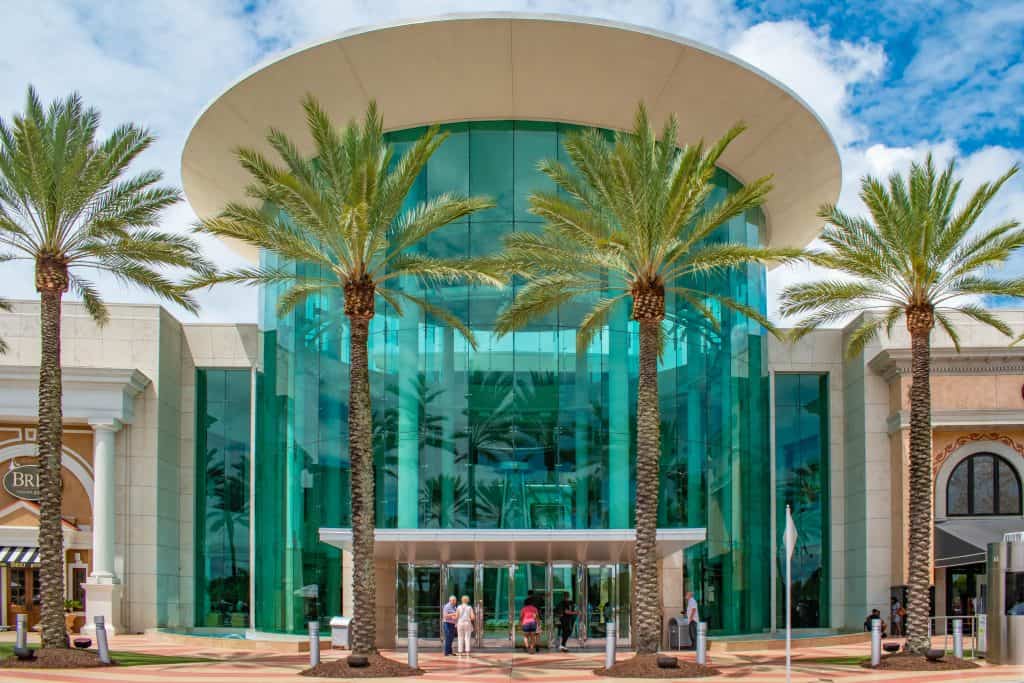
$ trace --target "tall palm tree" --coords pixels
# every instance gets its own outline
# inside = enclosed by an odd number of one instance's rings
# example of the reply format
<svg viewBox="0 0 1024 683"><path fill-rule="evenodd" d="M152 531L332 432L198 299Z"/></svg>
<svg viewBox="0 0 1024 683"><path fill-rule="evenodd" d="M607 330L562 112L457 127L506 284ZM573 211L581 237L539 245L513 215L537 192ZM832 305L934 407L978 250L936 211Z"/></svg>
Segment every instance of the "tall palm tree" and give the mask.
<svg viewBox="0 0 1024 683"><path fill-rule="evenodd" d="M32 87L28 89L25 112L8 121L0 120L0 247L14 260L32 260L35 265L35 284L41 300L41 345L37 444L40 464L40 500L39 533L43 647L62 647L65 643L63 600L64 579L60 476L62 431L61 341L61 299L69 289L80 296L87 311L98 324L106 323L109 314L96 287L82 272L106 271L125 284L137 285L193 312L197 309L192 297L160 271L164 266L199 271L209 268L192 238L153 229L164 209L179 201L179 190L161 185L162 173L152 170L125 177L129 166L155 139L146 129L128 123L112 130L104 140L96 139L101 120L97 110L85 107L77 93L44 107Z"/></svg>
<svg viewBox="0 0 1024 683"><path fill-rule="evenodd" d="M447 136L433 126L397 160L383 137L382 120L374 103L369 104L362 126L354 122L339 130L315 99L307 97L302 101L314 147L313 158L304 157L285 133L271 128L266 140L280 159L279 164L250 149L237 150L238 161L253 178L246 191L257 206L231 202L216 216L199 222L198 231L241 240L291 263L318 265L321 275L287 267L251 267L197 279L196 286L227 282L286 287L277 304L278 315L284 315L309 297L341 290L350 329L350 356L349 451L351 467L351 514L353 534L353 601L361 607L352 627L352 651L357 654L375 653L376 597L373 556L375 518L372 431L367 349L368 332L378 296L401 315L403 304L411 304L456 329L473 345L473 335L458 318L413 292L396 286L399 278L417 280L426 287L456 281L500 285L501 280L467 261L437 259L414 251L431 233L456 220L493 205L491 199L444 194L400 212L415 179Z"/></svg>
<svg viewBox="0 0 1024 683"><path fill-rule="evenodd" d="M781 314L805 316L794 329L794 337L802 337L820 325L842 320L852 313L866 313L848 339L847 354L856 357L883 328L890 333L897 322L904 319L911 338L912 366L909 471L909 579L907 632L909 648L920 653L929 647L928 631L931 554L932 486L930 378L930 334L936 324L947 333L959 351L959 339L952 311L1012 336L1009 326L977 302L985 295L1024 297L1024 278L997 278L992 272L1024 244L1024 230L1012 219L981 231L974 229L982 213L1006 181L1018 170L1015 166L993 182L983 183L961 207L956 204L962 181L954 177L954 161L939 173L930 155L923 164L912 163L907 177L891 174L887 184L869 175L862 178L860 195L871 217L850 216L832 205L824 205L818 214L828 222L821 238L828 248L812 255L812 261L846 276L793 285L781 292Z"/></svg>
<svg viewBox="0 0 1024 683"><path fill-rule="evenodd" d="M597 294L597 300L582 319L577 330L577 353L582 353L618 303L632 301L631 317L639 323L640 335L637 409L635 594L637 649L640 654L654 653L659 648L661 623L655 544L659 491L660 418L657 365L663 338L662 322L666 316L665 295L672 293L717 326L715 315L705 302L709 298L772 329L761 313L738 301L701 287L702 279L754 261L795 256L797 252L764 249L728 242L712 243L706 239L725 221L759 205L770 188L770 177L758 178L715 205L708 201L717 160L744 127L737 125L709 148L700 143L676 148L677 121L671 116L658 139L641 104L632 131L616 133L611 140L598 130L583 130L569 135L564 146L575 170L555 161L542 161L539 169L552 180L560 192L536 192L529 197L531 212L546 220L542 233L517 233L507 236L505 254L496 257L507 271L526 279L512 303L500 313L495 329L501 334L509 333L577 298Z"/></svg>

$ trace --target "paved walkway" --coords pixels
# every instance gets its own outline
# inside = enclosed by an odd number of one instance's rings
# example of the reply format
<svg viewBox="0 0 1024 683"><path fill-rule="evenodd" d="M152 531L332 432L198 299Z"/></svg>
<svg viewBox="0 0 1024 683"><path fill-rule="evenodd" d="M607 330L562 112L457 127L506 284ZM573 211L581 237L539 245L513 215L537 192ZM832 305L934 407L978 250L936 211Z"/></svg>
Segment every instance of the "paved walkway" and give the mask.
<svg viewBox="0 0 1024 683"><path fill-rule="evenodd" d="M84 682L201 683L235 682L253 683L297 681L297 673L308 666L308 655L284 655L245 651L204 650L184 645L155 643L141 636L121 636L112 640L112 649L141 651L157 654L207 657L217 662L67 671L30 671L0 670L0 681L14 683L41 681ZM421 652L420 665L428 671L423 681L468 681L474 683L500 683L528 681L551 683L603 680L592 673L604 660L601 652L546 653L531 656L521 652L478 652L467 658L443 657L439 652ZM853 683L883 681L910 683L953 681L976 681L988 683L1024 682L1024 667L1004 667L984 666L974 672L912 673L872 672L859 667L816 663L812 659L867 655L865 645L802 650L794 656L793 681L797 683ZM775 651L723 654L713 658L711 663L722 670L723 675L711 680L724 681L740 679L754 683L780 683L785 680L783 654ZM346 653L338 651L324 651L324 659L343 657ZM405 652L387 652L388 656L404 660ZM682 657L693 658L693 653L682 653ZM409 679L386 679L409 683Z"/></svg>

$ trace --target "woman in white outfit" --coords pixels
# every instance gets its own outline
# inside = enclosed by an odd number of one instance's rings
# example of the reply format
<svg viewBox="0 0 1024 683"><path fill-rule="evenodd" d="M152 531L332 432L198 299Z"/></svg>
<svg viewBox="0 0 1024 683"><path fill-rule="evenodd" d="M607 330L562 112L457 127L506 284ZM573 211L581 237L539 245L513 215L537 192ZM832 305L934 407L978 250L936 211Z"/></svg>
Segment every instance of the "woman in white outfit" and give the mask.
<svg viewBox="0 0 1024 683"><path fill-rule="evenodd" d="M461 655L469 655L471 647L471 639L474 627L475 615L473 607L471 606L469 597L465 595L461 598L461 603L457 608L456 612L457 644L456 652Z"/></svg>

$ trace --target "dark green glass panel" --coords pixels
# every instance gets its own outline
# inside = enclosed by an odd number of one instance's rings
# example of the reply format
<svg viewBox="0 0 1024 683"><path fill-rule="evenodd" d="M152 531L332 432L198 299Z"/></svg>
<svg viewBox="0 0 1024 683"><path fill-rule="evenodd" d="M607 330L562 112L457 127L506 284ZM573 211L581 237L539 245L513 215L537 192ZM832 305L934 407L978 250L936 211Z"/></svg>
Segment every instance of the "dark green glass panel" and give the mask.
<svg viewBox="0 0 1024 683"><path fill-rule="evenodd" d="M245 628L249 626L250 540L249 529L250 488L251 370L247 369L197 369L196 376L195 539L195 626Z"/></svg>
<svg viewBox="0 0 1024 683"><path fill-rule="evenodd" d="M798 535L798 542L792 558L792 623L795 628L829 628L830 579L829 574L829 444L828 375L812 373L780 373L775 375L776 493L776 538L779 562L777 590L779 596L777 617L781 625L785 620L785 551L781 539L785 528L785 506L790 504Z"/></svg>

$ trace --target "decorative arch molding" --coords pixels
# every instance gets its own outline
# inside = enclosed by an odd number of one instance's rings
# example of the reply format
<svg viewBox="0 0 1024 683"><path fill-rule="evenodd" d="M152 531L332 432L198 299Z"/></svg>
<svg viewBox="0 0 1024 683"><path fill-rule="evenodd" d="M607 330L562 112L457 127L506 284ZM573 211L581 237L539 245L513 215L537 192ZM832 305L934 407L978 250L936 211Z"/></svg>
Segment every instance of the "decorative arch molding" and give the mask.
<svg viewBox="0 0 1024 683"><path fill-rule="evenodd" d="M952 454L970 443L981 442L995 442L1011 449L1024 460L1024 445L1008 436L995 432L987 433L972 433L960 436L941 451L937 452L933 455L933 470L936 481L944 465Z"/></svg>
<svg viewBox="0 0 1024 683"><path fill-rule="evenodd" d="M1006 435L992 432L993 433L973 433L961 436L941 451L934 455L934 473L935 477L934 500L934 516L936 520L946 519L946 490L951 474L960 463L971 456L980 453L991 453L1003 457L1015 471L1019 481L1024 482L1024 445Z"/></svg>
<svg viewBox="0 0 1024 683"><path fill-rule="evenodd" d="M67 446L62 446L62 456L61 461L62 467L75 476L84 488L89 500L90 508L94 508L94 484L92 467L82 455ZM23 441L0 449L0 472L7 467L10 461L20 458L37 458L37 443Z"/></svg>

